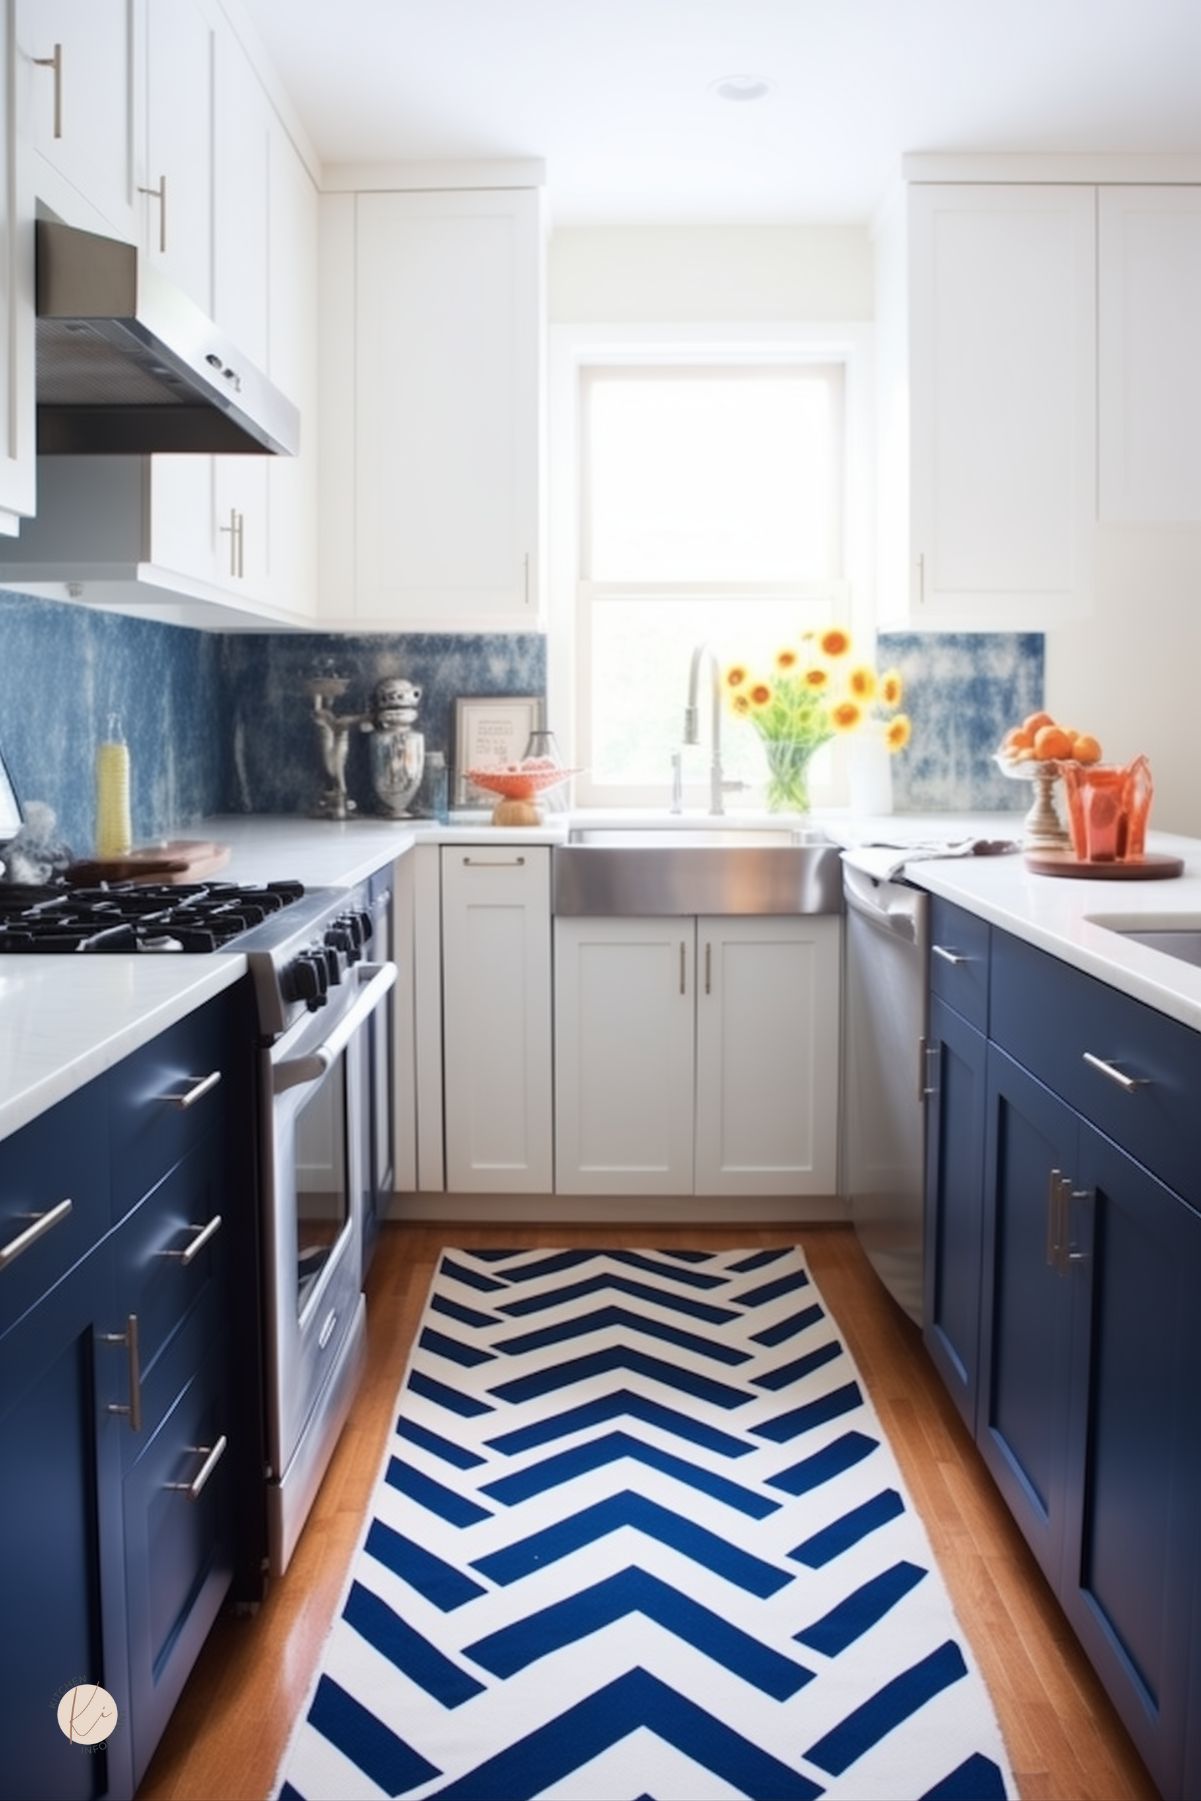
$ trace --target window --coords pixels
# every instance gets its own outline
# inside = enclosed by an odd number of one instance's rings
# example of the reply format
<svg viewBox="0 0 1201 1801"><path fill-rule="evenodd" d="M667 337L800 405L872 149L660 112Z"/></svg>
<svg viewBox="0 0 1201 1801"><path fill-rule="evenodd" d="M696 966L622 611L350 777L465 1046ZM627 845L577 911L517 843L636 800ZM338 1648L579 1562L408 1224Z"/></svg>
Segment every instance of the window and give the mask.
<svg viewBox="0 0 1201 1801"><path fill-rule="evenodd" d="M709 642L722 662L741 655L766 660L806 627L844 614L844 370L838 362L725 362L585 366L579 370L580 470L577 609L577 754L587 769L586 798L623 804L664 798L671 751L680 745L690 652L698 642ZM751 728L729 719L722 734L726 773L762 791L765 772L762 750ZM707 779L708 705L702 711L705 749L685 752L688 785L698 791Z"/></svg>

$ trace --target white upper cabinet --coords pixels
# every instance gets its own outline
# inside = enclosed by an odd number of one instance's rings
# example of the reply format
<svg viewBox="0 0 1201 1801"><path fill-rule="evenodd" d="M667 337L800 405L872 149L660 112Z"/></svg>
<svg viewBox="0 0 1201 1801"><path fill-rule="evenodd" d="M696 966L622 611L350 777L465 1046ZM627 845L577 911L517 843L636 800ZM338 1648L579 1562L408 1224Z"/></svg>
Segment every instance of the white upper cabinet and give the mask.
<svg viewBox="0 0 1201 1801"><path fill-rule="evenodd" d="M948 183L911 186L903 226L881 239L881 309L880 618L923 628L1039 629L1090 610L1096 514L1096 319L1095 190L1084 186Z"/></svg>
<svg viewBox="0 0 1201 1801"><path fill-rule="evenodd" d="M837 1193L838 1090L840 999L840 920L834 916L700 919L698 925L695 1193L699 1195L775 1194L828 1196Z"/></svg>
<svg viewBox="0 0 1201 1801"><path fill-rule="evenodd" d="M335 396L323 413L327 501L353 481L350 515L323 548L322 613L368 625L436 629L518 629L538 622L542 227L537 189L376 192L331 196L324 217L323 259L344 255L350 263L327 270L322 295L323 398Z"/></svg>
<svg viewBox="0 0 1201 1801"><path fill-rule="evenodd" d="M278 122L274 124L270 149L268 234L270 317L268 372L274 383L296 403L302 417L299 455L267 459L269 597L281 607L309 617L316 611L319 502L318 479L318 194L309 171Z"/></svg>
<svg viewBox="0 0 1201 1801"><path fill-rule="evenodd" d="M141 240L152 263L210 315L213 307L213 73L215 34L212 16L202 0L172 0L172 4L150 4L146 21L146 145L139 185L142 214Z"/></svg>
<svg viewBox="0 0 1201 1801"><path fill-rule="evenodd" d="M1201 186L1106 186L1099 194L1099 250L1100 514L1105 522L1142 524L1201 522Z"/></svg>
<svg viewBox="0 0 1201 1801"><path fill-rule="evenodd" d="M21 519L34 511L36 484L34 391L33 281L33 226L22 174L16 108L6 104L0 124L0 534L15 536ZM17 0L0 0L0 94L11 96L16 55L14 27Z"/></svg>
<svg viewBox="0 0 1201 1801"><path fill-rule="evenodd" d="M33 174L33 187L70 223L135 241L139 238L139 200L135 170L140 118L136 100L142 0L18 0L17 21L26 130L43 166Z"/></svg>

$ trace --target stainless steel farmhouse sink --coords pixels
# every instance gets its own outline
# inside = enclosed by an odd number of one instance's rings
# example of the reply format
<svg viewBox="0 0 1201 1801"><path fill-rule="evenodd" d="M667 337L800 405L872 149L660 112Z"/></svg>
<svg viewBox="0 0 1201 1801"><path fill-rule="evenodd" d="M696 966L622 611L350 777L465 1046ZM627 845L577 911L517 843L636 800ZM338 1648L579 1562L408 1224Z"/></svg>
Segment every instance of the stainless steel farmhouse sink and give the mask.
<svg viewBox="0 0 1201 1801"><path fill-rule="evenodd" d="M838 847L828 842L804 842L796 828L685 828L637 827L572 829L565 845L552 851L552 902L555 913L570 916L760 915L838 913L842 905L842 874Z"/></svg>

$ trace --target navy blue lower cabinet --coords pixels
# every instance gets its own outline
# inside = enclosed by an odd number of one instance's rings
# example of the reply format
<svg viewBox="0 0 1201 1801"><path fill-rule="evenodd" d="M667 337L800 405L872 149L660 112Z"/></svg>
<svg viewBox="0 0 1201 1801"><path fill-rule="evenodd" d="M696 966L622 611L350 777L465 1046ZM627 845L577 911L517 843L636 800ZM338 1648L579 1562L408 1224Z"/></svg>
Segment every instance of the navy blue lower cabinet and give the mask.
<svg viewBox="0 0 1201 1801"><path fill-rule="evenodd" d="M979 1340L986 1066L986 1039L951 1007L932 996L927 1042L928 1106L926 1120L925 1227L923 1335L930 1354L969 1430L975 1430Z"/></svg>
<svg viewBox="0 0 1201 1801"><path fill-rule="evenodd" d="M128 1347L106 1340L116 1314L111 1252L104 1242L80 1262L0 1342L0 1594L3 1598L0 1669L5 1721L0 1757L0 1796L6 1801L100 1801L132 1794L132 1744L127 1672L121 1502L121 1436L129 1431L127 1408L131 1397ZM108 1691L118 1706L117 1728L100 1748L70 1744L57 1723L57 1704L67 1689L96 1683Z"/></svg>
<svg viewBox="0 0 1201 1801"><path fill-rule="evenodd" d="M1060 1270L1060 1179L1072 1171L1077 1151L1079 1116L992 1043L988 1045L981 1304L981 1353L976 1436L980 1451L1049 1582L1058 1585L1067 1497L1067 1447L1071 1405L1071 1286Z"/></svg>
<svg viewBox="0 0 1201 1801"><path fill-rule="evenodd" d="M1201 1216L1083 1120L1065 1237L1072 1302L1072 1412L1067 1479L1069 1499L1060 1592L1065 1611L1164 1796L1201 1793L1184 1782L1193 1592L1199 1566L1198 1523L1201 1514Z"/></svg>

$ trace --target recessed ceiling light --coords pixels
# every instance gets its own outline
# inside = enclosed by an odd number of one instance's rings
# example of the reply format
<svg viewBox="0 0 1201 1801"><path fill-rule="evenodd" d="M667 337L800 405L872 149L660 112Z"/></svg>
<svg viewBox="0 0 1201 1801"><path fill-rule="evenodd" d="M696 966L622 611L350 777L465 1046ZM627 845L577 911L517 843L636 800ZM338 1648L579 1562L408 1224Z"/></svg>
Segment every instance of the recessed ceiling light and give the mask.
<svg viewBox="0 0 1201 1801"><path fill-rule="evenodd" d="M757 75L743 74L722 78L711 83L709 91L721 99L734 102L748 102L761 100L770 93L772 86L771 82Z"/></svg>

